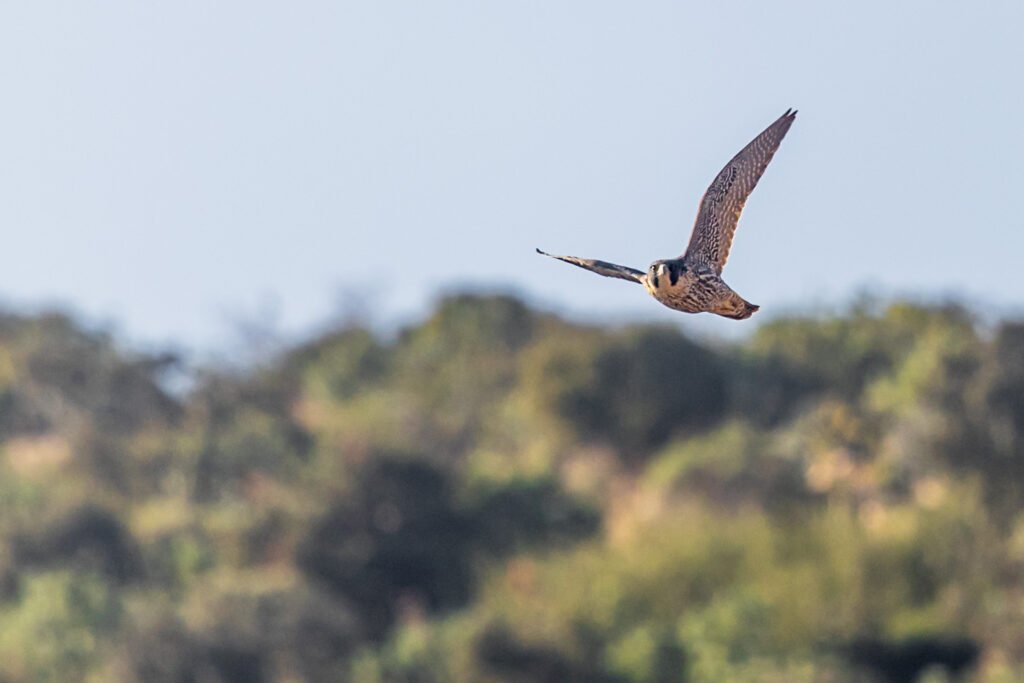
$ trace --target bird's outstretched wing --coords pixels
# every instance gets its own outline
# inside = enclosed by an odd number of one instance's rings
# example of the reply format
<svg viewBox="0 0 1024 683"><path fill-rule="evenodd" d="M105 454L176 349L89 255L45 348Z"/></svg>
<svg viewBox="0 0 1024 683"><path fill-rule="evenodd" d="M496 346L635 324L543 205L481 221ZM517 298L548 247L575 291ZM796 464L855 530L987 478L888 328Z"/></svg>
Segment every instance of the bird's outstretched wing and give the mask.
<svg viewBox="0 0 1024 683"><path fill-rule="evenodd" d="M561 256L549 254L536 248L537 253L569 263L607 277L612 277L631 281L642 284L642 278L646 273L632 268L598 260L586 259L570 256Z"/></svg>
<svg viewBox="0 0 1024 683"><path fill-rule="evenodd" d="M684 261L691 265L708 267L719 275L727 260L737 224L746 200L755 187L793 122L797 113L794 109L788 111L749 143L720 171L703 196L689 244L683 256Z"/></svg>

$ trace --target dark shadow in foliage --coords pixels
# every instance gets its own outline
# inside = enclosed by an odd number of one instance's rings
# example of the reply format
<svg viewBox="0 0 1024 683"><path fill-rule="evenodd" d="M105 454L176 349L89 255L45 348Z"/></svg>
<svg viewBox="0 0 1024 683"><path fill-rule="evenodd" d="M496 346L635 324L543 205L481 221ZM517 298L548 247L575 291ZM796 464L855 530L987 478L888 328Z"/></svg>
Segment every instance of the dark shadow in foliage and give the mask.
<svg viewBox="0 0 1024 683"><path fill-rule="evenodd" d="M352 654L357 644L356 624L350 614L342 609L336 600L316 592L312 592L287 622L286 638L280 650L293 656L295 660L294 666L310 681L328 680L331 673L344 664Z"/></svg>
<svg viewBox="0 0 1024 683"><path fill-rule="evenodd" d="M233 644L219 643L209 647L205 654L209 667L215 675L214 680L218 680L224 683L262 683L269 680L264 661L263 652L252 648Z"/></svg>
<svg viewBox="0 0 1024 683"><path fill-rule="evenodd" d="M687 679L687 656L684 648L680 646L671 633L662 636L658 643L654 652L650 679L651 683L685 683Z"/></svg>
<svg viewBox="0 0 1024 683"><path fill-rule="evenodd" d="M974 427L961 441L950 444L946 450L947 460L952 466L967 472L980 471L985 480L987 505L996 513L997 520L1008 523L1015 519L1024 500L1024 323L1007 323L1000 326L993 344L993 351L980 375L981 400L975 411Z"/></svg>
<svg viewBox="0 0 1024 683"><path fill-rule="evenodd" d="M775 356L747 358L736 356L732 370L731 412L742 416L753 424L766 428L774 427L791 417L804 405L824 391L825 385L805 369Z"/></svg>
<svg viewBox="0 0 1024 683"><path fill-rule="evenodd" d="M374 459L358 477L351 498L338 504L317 523L299 550L298 564L306 574L353 605L371 638L382 638L405 606L435 612L465 606L472 594L470 563L471 535L467 521L455 508L451 489L445 473L426 462L385 457Z"/></svg>
<svg viewBox="0 0 1024 683"><path fill-rule="evenodd" d="M635 459L661 445L678 432L707 430L722 418L727 404L727 378L718 356L670 328L648 327L618 337L594 358L592 381L565 387L558 399L558 412L573 424L583 438L611 442L628 458Z"/></svg>
<svg viewBox="0 0 1024 683"><path fill-rule="evenodd" d="M571 660L554 648L537 645L529 645L518 641L514 635L504 627L496 626L484 632L476 643L475 656L482 666L500 683L624 683L624 679L604 673L598 657L587 657L593 661L577 662Z"/></svg>
<svg viewBox="0 0 1024 683"><path fill-rule="evenodd" d="M97 506L87 505L72 511L39 532L20 535L13 540L13 549L16 565L30 567L73 567L98 572L119 583L126 583L141 578L143 573L142 557L136 540L113 512Z"/></svg>
<svg viewBox="0 0 1024 683"><path fill-rule="evenodd" d="M0 566L0 603L16 600L20 595L22 587L21 578L15 566L4 561Z"/></svg>
<svg viewBox="0 0 1024 683"><path fill-rule="evenodd" d="M199 632L189 630L172 614L166 613L126 628L119 642L116 658L123 679L160 683L196 682L243 683L277 680L325 681L338 679L339 672L347 671L349 659L357 644L356 626L349 611L337 601L325 594L302 588L279 591L227 593L209 596L206 602L207 617L213 621Z"/></svg>
<svg viewBox="0 0 1024 683"><path fill-rule="evenodd" d="M966 638L921 636L899 641L888 641L871 638L856 640L846 647L843 654L852 663L872 673L886 683L915 683L921 674L930 667L940 667L953 676L959 676L975 665L980 653L980 648L974 641Z"/></svg>
<svg viewBox="0 0 1024 683"><path fill-rule="evenodd" d="M998 370L987 392L987 403L992 411L1012 425L1017 434L1024 434L1024 323L1007 323L1000 327L994 344L995 360Z"/></svg>
<svg viewBox="0 0 1024 683"><path fill-rule="evenodd" d="M486 492L470 507L469 515L473 521L477 545L489 554L501 556L538 546L559 547L593 535L600 527L600 513L593 508L584 505L560 489L556 481L544 478L543 480L516 480Z"/></svg>
<svg viewBox="0 0 1024 683"><path fill-rule="evenodd" d="M127 630L119 642L119 650L116 656L116 666L122 678L150 683L199 683L201 663L201 649L181 623L173 617L167 616L152 624Z"/></svg>
<svg viewBox="0 0 1024 683"><path fill-rule="evenodd" d="M0 435L6 436L24 434L41 434L51 430L55 427L56 420L46 414L48 412L37 406L34 397L28 396L22 387L16 387L0 392Z"/></svg>
<svg viewBox="0 0 1024 683"><path fill-rule="evenodd" d="M252 646L219 642L207 643L189 631L175 617L167 616L152 624L126 633L120 644L120 651L117 657L117 668L124 679L142 681L149 683L263 683L269 679L264 653Z"/></svg>
<svg viewBox="0 0 1024 683"><path fill-rule="evenodd" d="M626 451L648 450L661 445L676 432L685 429L705 429L722 417L726 404L726 381L717 356L673 330L654 328L643 331L627 345L617 346L599 357L597 363L599 387L610 400L605 420L591 425L596 430L608 430L612 440L619 440Z"/></svg>
<svg viewBox="0 0 1024 683"><path fill-rule="evenodd" d="M306 681L331 680L356 648L359 635L353 614L342 602L321 591L302 588L288 590L232 593L210 596L207 602L208 611L216 617L216 623L205 630L201 640L211 648L211 652L238 653L259 652L265 666L275 670L301 674Z"/></svg>

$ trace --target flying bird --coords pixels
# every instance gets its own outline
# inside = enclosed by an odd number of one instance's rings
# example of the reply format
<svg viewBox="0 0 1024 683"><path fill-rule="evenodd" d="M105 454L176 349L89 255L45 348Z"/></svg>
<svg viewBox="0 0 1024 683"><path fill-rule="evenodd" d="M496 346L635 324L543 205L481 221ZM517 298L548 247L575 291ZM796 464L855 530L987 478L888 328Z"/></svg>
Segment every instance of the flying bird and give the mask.
<svg viewBox="0 0 1024 683"><path fill-rule="evenodd" d="M744 205L795 119L796 110L787 110L784 114L750 142L720 171L703 196L687 249L680 258L653 261L646 272L604 261L548 254L537 248L538 253L584 268L603 276L623 279L641 284L656 299L669 308L690 313L708 312L739 320L750 318L760 307L742 299L720 276L728 257L734 234Z"/></svg>

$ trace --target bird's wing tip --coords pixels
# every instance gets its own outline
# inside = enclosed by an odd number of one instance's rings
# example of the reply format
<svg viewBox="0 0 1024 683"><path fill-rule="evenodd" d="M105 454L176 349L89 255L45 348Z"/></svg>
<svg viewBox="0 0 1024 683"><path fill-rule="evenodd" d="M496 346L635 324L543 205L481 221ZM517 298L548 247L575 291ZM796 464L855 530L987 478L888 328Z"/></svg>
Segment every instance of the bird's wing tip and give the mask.
<svg viewBox="0 0 1024 683"><path fill-rule="evenodd" d="M536 253L543 255L550 255L545 252L539 249L540 248L535 248Z"/></svg>

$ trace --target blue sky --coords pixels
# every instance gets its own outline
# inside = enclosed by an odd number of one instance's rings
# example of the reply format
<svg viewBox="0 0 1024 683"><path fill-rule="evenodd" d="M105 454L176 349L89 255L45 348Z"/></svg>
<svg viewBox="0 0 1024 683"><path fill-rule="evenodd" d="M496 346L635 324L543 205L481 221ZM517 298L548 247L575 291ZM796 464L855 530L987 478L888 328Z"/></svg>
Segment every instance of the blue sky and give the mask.
<svg viewBox="0 0 1024 683"><path fill-rule="evenodd" d="M730 156L788 107L800 108L798 120L747 206L724 278L746 298L763 306L756 320L796 308L842 304L861 291L922 296L956 294L995 310L1017 312L1024 297L1024 229L1016 205L1024 179L1023 3L617 2L78 2L37 2L0 5L0 220L7 242L0 256L0 299L17 307L63 304L137 342L212 346L230 337L231 320L268 316L288 331L300 331L356 305L387 321L417 314L441 292L462 286L510 287L552 307L595 320L674 320L695 331L727 335L745 324L709 316L685 317L657 305L639 287L599 277L534 255L533 248L604 259L638 267L683 251L702 191Z"/></svg>

